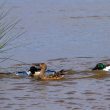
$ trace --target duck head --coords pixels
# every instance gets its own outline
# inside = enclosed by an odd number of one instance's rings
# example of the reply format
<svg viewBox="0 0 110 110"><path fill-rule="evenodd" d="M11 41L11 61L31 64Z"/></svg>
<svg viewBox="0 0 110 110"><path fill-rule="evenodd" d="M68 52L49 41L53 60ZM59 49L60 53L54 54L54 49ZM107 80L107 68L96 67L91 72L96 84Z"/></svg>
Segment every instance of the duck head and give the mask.
<svg viewBox="0 0 110 110"><path fill-rule="evenodd" d="M102 70L107 67L106 66L106 65L102 63L98 63L92 70Z"/></svg>
<svg viewBox="0 0 110 110"><path fill-rule="evenodd" d="M32 64L32 65L29 70L31 72L31 76L32 76L36 73L34 72L39 72L41 70L40 65L41 64Z"/></svg>
<svg viewBox="0 0 110 110"><path fill-rule="evenodd" d="M33 75L32 76L38 79L43 79L44 76L45 78L45 72L47 68L47 65L44 63L40 63L39 66L40 70L39 71L35 71Z"/></svg>
<svg viewBox="0 0 110 110"><path fill-rule="evenodd" d="M44 63L40 63L39 65L41 70L46 70L47 69L47 65Z"/></svg>

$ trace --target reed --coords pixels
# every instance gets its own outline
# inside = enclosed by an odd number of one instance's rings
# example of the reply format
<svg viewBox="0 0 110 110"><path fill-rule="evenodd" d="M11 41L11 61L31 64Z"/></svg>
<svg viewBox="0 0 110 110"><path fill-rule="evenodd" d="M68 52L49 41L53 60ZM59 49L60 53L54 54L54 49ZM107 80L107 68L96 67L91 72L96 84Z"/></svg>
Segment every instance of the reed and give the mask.
<svg viewBox="0 0 110 110"><path fill-rule="evenodd" d="M13 42L18 39L18 38L22 36L23 33L24 35L24 32L22 31L17 32L16 29L16 27L20 22L22 20L18 19L10 20L8 19L10 15L11 10L12 11L11 7L10 9L5 8L5 4L1 4L0 7L0 63L4 62L5 61L11 57L7 56L7 52L12 49L15 48L19 47L20 45L19 46L15 45L14 44Z"/></svg>

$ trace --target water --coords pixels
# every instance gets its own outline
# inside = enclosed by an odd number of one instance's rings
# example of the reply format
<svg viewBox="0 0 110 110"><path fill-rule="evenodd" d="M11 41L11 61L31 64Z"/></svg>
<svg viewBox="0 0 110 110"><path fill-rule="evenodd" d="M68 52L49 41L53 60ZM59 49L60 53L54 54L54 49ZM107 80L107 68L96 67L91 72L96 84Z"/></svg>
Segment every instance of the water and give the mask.
<svg viewBox="0 0 110 110"><path fill-rule="evenodd" d="M17 18L22 20L16 27L10 35L17 31L19 32L26 31L21 37L12 43L12 45L19 45L22 47L11 50L7 53L12 58L19 61L8 60L0 66L7 67L14 67L2 71L7 71L28 70L29 66L28 65L20 67L12 66L15 64L24 62L30 64L34 62L46 62L49 68L56 70L65 69L71 69L75 70L79 74L67 75L65 80L57 81L38 81L34 79L28 78L19 78L3 76L0 77L0 110L59 110L57 109L64 110L110 110L110 78L109 73L97 73L89 72L98 62L110 63L110 50L109 52L110 36L109 38L110 32L109 30L110 26L110 12L109 14L110 6L110 1L108 0L60 0L18 0L5 0L6 2L5 9L12 8L12 10L8 16L7 22ZM80 78L89 76L92 75L92 77L86 78ZM4 0L0 0L0 4L4 2ZM87 72L81 72L86 70Z"/></svg>
<svg viewBox="0 0 110 110"><path fill-rule="evenodd" d="M33 79L28 78L14 79L4 78L0 80L0 109L3 110L31 110L29 109L34 110L38 109L41 110L55 110L59 109L64 110L109 110L110 108L110 79L108 78L99 80L95 79L81 79L77 80L73 79L74 75L73 76L69 76L67 77L68 79L61 81L37 81Z"/></svg>
<svg viewBox="0 0 110 110"><path fill-rule="evenodd" d="M110 52L109 51L109 44L110 40L109 36L110 32L109 30L110 26L110 20L109 7L110 1L106 0L105 1L101 0L92 1L88 0L80 1L82 0L59 0L61 1L55 0L56 1L50 0L26 0L20 1L14 0L8 1L10 0L6 0L6 9L11 8L13 10L9 13L8 17L9 16L8 20L12 20L16 18L21 19L21 22L16 27L17 32L22 31L26 31L26 33L22 35L22 37L13 42L14 44L22 46L19 48L15 49L11 51L9 51L9 54L14 59L30 63L31 62L37 62L46 61L51 59L62 58L86 57L109 57ZM9 34L11 34L15 32L14 30L13 32ZM3 2L3 0L0 1Z"/></svg>

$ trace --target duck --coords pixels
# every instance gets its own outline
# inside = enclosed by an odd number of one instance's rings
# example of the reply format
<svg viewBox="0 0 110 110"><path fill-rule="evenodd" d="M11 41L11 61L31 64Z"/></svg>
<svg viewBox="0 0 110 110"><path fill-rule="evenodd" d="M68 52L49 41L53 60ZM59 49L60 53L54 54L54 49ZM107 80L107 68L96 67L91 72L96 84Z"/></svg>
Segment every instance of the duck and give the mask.
<svg viewBox="0 0 110 110"><path fill-rule="evenodd" d="M58 71L58 72L51 70L47 70L47 65L44 63L39 63L41 64L37 65L39 67L39 69L35 69L36 67L35 68L36 65L33 65L32 68L31 66L29 71L31 72L30 76L41 80L57 80L65 78L64 77L63 70ZM47 74L48 71L49 74Z"/></svg>
<svg viewBox="0 0 110 110"><path fill-rule="evenodd" d="M101 70L105 71L110 72L110 64L99 63L97 64L96 65L92 70Z"/></svg>
<svg viewBox="0 0 110 110"><path fill-rule="evenodd" d="M33 74L38 74L39 75L40 74L40 70L39 63L32 63L30 69L27 71L17 71L16 70L15 75L22 77L27 77L25 76L29 77L27 76L33 76Z"/></svg>
<svg viewBox="0 0 110 110"><path fill-rule="evenodd" d="M41 71L40 64L40 63L35 64L37 63L33 63L30 68L28 72L29 74L28 75L32 76L37 75L35 76L40 75L40 69Z"/></svg>

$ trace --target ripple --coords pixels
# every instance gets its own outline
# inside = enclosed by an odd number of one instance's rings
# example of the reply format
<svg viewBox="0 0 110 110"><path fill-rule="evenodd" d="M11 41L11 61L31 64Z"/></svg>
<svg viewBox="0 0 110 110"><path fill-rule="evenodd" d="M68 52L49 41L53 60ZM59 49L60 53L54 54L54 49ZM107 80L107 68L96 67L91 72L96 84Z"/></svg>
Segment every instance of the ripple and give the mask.
<svg viewBox="0 0 110 110"><path fill-rule="evenodd" d="M92 16L72 16L69 18L74 19L94 19L92 18L101 19L106 18L110 18L110 16L102 16L94 15ZM88 57L87 56L87 58L88 58ZM91 58L91 57L90 56L90 58Z"/></svg>
<svg viewBox="0 0 110 110"><path fill-rule="evenodd" d="M70 94L75 94L77 92L75 91L70 91L64 94L72 95Z"/></svg>
<svg viewBox="0 0 110 110"><path fill-rule="evenodd" d="M11 100L8 98L2 98L1 96L0 100L3 100L1 101L6 100Z"/></svg>
<svg viewBox="0 0 110 110"><path fill-rule="evenodd" d="M92 101L96 100L96 98L95 98L89 98L85 100Z"/></svg>
<svg viewBox="0 0 110 110"><path fill-rule="evenodd" d="M25 100L30 99L34 99L36 97L25 96L21 96L23 97L14 97L15 99L20 100Z"/></svg>
<svg viewBox="0 0 110 110"><path fill-rule="evenodd" d="M106 98L104 99L110 101L110 98Z"/></svg>
<svg viewBox="0 0 110 110"><path fill-rule="evenodd" d="M106 107L104 106L95 106L91 108L94 110L106 110Z"/></svg>
<svg viewBox="0 0 110 110"><path fill-rule="evenodd" d="M64 100L58 100L54 102L63 103L66 101Z"/></svg>

